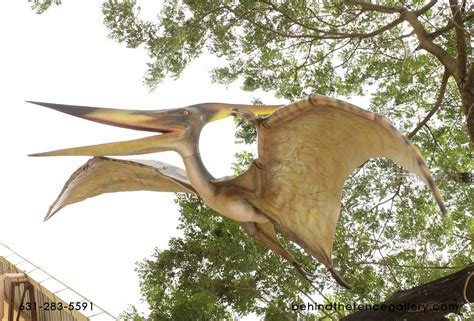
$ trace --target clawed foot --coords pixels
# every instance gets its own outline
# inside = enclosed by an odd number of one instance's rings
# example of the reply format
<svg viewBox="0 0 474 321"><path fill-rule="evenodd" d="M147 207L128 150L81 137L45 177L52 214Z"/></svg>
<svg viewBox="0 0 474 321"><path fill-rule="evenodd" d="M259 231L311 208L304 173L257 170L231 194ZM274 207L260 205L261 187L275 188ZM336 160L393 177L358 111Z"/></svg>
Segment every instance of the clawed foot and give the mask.
<svg viewBox="0 0 474 321"><path fill-rule="evenodd" d="M258 125L261 120L262 119L250 111L237 109L233 109L231 113L230 114L235 117L239 117L240 119L238 126L241 126L242 124L250 122L256 126L258 126Z"/></svg>
<svg viewBox="0 0 474 321"><path fill-rule="evenodd" d="M303 269L303 267L296 261L292 262L292 264L294 267L300 274L302 276L311 283L313 282L311 278L315 277L313 276L315 275L311 274Z"/></svg>
<svg viewBox="0 0 474 321"><path fill-rule="evenodd" d="M334 268L335 267L330 267L329 270L334 279L338 284L347 289L351 289L352 287L352 285L351 285L345 281L342 277Z"/></svg>

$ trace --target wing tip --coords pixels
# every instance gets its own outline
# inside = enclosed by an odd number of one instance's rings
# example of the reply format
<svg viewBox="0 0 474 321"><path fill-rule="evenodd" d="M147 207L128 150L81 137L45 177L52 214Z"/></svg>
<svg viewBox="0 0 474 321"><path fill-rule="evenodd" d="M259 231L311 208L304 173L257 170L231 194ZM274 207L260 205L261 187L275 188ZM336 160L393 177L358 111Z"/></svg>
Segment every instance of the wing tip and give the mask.
<svg viewBox="0 0 474 321"><path fill-rule="evenodd" d="M46 222L51 219L52 215L53 217L55 213L56 215L57 210L53 210L53 206L51 206L51 207L48 211L44 218L43 217L43 222Z"/></svg>
<svg viewBox="0 0 474 321"><path fill-rule="evenodd" d="M47 213L43 219L43 223L44 222L48 221L63 208L69 204L65 203L59 201L61 196L63 195L64 190L63 190L58 197L54 202L49 208Z"/></svg>
<svg viewBox="0 0 474 321"><path fill-rule="evenodd" d="M420 158L418 163L421 167L425 167L425 171L424 172L426 176L426 182L428 186L431 190L434 195L436 202L437 203L440 210L444 217L448 217L449 215L448 211L445 205L440 192L434 181L434 180L428 168L425 164L421 158Z"/></svg>

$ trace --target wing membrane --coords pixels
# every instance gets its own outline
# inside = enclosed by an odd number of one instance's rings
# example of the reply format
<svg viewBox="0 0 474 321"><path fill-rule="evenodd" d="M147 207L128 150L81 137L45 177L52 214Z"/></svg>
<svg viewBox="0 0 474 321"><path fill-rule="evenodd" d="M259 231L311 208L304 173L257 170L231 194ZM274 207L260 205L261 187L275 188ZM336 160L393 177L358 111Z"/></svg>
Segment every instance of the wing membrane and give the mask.
<svg viewBox="0 0 474 321"><path fill-rule="evenodd" d="M68 205L85 200L85 199L106 193L143 190L152 191L196 193L189 182L183 169L164 163L156 161L137 161L125 160L102 157L94 157L75 171L67 181L57 199L51 206L45 218L47 220L61 209Z"/></svg>
<svg viewBox="0 0 474 321"><path fill-rule="evenodd" d="M259 157L255 165L264 172L259 183L262 197L252 197L247 200L271 218L280 232L300 245L322 263L331 268L333 264L331 255L335 231L340 212L342 189L345 181L354 169L372 157L385 157L391 159L416 175L430 187L442 211L446 212L439 192L434 183L430 173L416 148L384 117L335 99L314 95L279 109L267 118L259 128Z"/></svg>

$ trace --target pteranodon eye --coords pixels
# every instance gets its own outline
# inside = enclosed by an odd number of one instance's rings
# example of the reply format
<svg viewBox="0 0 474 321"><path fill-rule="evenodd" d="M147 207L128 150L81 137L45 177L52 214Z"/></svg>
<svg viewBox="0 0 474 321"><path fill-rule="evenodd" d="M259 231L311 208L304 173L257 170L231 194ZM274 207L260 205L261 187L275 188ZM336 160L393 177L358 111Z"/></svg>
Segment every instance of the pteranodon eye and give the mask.
<svg viewBox="0 0 474 321"><path fill-rule="evenodd" d="M183 113L184 116L186 116L190 113L186 110L184 110Z"/></svg>

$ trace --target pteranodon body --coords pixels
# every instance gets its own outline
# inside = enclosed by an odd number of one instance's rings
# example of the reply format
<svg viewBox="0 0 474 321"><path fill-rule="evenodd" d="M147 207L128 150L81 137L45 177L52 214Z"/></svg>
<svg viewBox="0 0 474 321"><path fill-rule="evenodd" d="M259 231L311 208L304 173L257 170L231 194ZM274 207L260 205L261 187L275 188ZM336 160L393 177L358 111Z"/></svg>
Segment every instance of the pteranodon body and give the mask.
<svg viewBox="0 0 474 321"><path fill-rule="evenodd" d="M138 190L164 191L193 193L199 195L206 204L224 216L242 222L245 232L290 262L302 275L307 274L294 258L279 242L275 230L296 243L326 266L340 286L350 287L334 269L332 258L333 239L339 215L343 184L354 169L372 157L387 157L417 175L431 189L442 212L446 212L439 192L428 169L416 148L384 117L339 100L318 95L312 95L304 99L287 105L261 106L211 103L188 106L183 108L153 111L141 111L61 105L34 102L40 105L82 118L115 126L161 133L142 139L66 149L32 155L40 156L88 155L94 157L73 173L47 214L48 219L65 206L104 193ZM205 168L200 157L198 143L201 130L206 123L230 116L239 116L254 123L258 133L258 156L244 174L228 179L215 179ZM182 157L186 170L156 161L137 161L108 158L103 156L146 154L161 151L175 151Z"/></svg>

